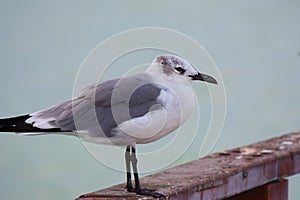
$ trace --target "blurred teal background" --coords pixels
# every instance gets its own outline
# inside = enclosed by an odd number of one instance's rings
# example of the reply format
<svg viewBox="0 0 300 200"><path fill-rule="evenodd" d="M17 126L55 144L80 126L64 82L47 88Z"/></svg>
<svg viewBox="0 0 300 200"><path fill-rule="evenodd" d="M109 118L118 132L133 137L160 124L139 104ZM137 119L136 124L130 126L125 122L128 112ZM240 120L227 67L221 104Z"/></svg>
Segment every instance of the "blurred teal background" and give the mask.
<svg viewBox="0 0 300 200"><path fill-rule="evenodd" d="M224 128L221 137L213 151L218 151L243 145L300 129L300 92L299 88L300 64L300 1L261 1L255 0L247 3L242 1L190 1L186 2L162 1L90 1L26 1L0 0L0 7L0 117L4 117L33 112L71 98L75 76L80 65L91 49L108 37L128 29L147 26L156 26L174 29L189 35L204 46L217 64L224 80L227 97L227 114ZM49 136L23 137L10 134L0 134L0 199L56 199L60 200L73 199L81 194L119 183L124 182L124 174L106 167L93 158L85 149L78 138L63 136ZM192 146L173 166L197 158L200 141L195 140ZM290 177L290 199L300 199L300 176Z"/></svg>

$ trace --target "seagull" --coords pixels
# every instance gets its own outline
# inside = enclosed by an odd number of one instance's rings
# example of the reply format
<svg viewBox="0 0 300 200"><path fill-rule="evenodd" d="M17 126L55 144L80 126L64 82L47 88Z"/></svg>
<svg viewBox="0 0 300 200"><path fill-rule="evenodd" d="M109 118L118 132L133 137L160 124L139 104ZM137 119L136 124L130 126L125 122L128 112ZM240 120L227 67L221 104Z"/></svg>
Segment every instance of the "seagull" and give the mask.
<svg viewBox="0 0 300 200"><path fill-rule="evenodd" d="M72 99L43 110L29 114L2 119L0 119L0 132L14 132L19 135L41 135L54 134L69 135L79 137L85 141L100 144L123 146L125 147L125 159L127 180L126 187L127 191L142 195L151 196L155 198L164 198L163 194L158 193L151 189L141 188L137 166L136 147L137 144L144 144L153 142L167 135L175 130L186 121L193 111L195 102L195 94L191 85L192 81L201 81L213 84L217 84L216 79L211 76L198 72L191 64L179 56L171 55L161 55L156 57L144 72L91 85L82 90L78 96ZM134 186L133 188L131 168L132 167L134 178Z"/></svg>

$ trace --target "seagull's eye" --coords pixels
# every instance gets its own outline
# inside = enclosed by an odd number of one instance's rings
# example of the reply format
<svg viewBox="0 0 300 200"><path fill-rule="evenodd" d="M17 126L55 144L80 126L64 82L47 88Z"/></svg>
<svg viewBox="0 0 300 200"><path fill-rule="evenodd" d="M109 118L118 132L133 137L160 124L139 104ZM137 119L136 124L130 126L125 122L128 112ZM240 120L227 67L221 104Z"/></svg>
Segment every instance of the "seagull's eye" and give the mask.
<svg viewBox="0 0 300 200"><path fill-rule="evenodd" d="M175 71L180 74L184 74L186 70L181 67L175 67Z"/></svg>

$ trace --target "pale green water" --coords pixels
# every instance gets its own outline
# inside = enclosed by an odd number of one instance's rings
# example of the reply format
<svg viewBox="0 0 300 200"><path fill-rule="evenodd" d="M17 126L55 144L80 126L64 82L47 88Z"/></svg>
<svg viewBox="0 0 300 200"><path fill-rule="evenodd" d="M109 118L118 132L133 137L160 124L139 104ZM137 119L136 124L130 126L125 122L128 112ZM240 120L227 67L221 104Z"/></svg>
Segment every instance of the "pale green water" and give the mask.
<svg viewBox="0 0 300 200"><path fill-rule="evenodd" d="M214 3L210 1L198 1L186 3L175 3L171 1L154 1L108 2L104 4L99 1L59 1L55 2L29 1L0 1L0 92L1 96L0 117L6 117L35 111L67 99L71 98L75 75L81 63L91 49L100 42L112 35L131 28L147 26L157 26L175 29L192 37L206 48L217 64L224 80L227 96L227 115L222 135L214 151L226 149L250 143L300 129L300 92L299 88L300 62L300 28L299 24L300 14L300 3L296 1L254 1L247 3L236 1L228 1L221 3ZM0 199L73 199L81 194L112 185L124 181L124 174L104 166L97 161L87 152L78 139L64 136L49 136L23 137L10 134L0 134ZM203 136L200 131L192 146L174 165L197 158L200 143ZM290 182L290 199L299 199L300 176L294 176ZM156 162L164 161L164 157L158 154ZM195 85L196 91L202 91L201 86ZM139 149L151 148L150 144ZM152 55L144 55L148 58L152 60Z"/></svg>

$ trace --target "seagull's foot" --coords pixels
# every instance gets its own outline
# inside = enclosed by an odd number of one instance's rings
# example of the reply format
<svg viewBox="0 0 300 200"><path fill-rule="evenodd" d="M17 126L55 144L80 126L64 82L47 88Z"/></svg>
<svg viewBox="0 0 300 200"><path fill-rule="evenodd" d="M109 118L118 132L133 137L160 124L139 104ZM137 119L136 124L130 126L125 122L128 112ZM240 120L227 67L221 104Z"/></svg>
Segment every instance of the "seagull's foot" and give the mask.
<svg viewBox="0 0 300 200"><path fill-rule="evenodd" d="M139 195L152 196L154 198L164 198L166 197L162 194L155 192L157 190L153 189L145 189L147 188L137 189L133 188L132 185L127 185L126 188L128 192L130 192L135 193Z"/></svg>
<svg viewBox="0 0 300 200"><path fill-rule="evenodd" d="M135 188L132 187L132 185L128 185L124 188L126 188L128 192L135 192Z"/></svg>
<svg viewBox="0 0 300 200"><path fill-rule="evenodd" d="M162 194L155 192L157 190L153 189L149 189L143 188L135 191L136 193L136 194L148 196L152 196L154 198L164 198L166 197Z"/></svg>

